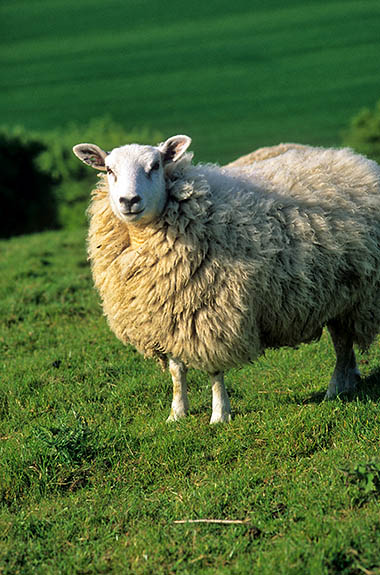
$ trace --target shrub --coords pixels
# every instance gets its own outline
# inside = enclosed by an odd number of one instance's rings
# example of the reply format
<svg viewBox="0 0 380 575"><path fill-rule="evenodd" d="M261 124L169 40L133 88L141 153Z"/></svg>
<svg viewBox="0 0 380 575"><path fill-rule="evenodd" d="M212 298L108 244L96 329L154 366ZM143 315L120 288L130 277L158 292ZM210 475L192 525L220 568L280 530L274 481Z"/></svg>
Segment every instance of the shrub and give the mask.
<svg viewBox="0 0 380 575"><path fill-rule="evenodd" d="M3 129L0 133L0 169L1 173L0 188L0 200L1 204L0 217L0 237L9 237L13 235L25 234L58 227L56 198L54 194L54 179L48 172L39 165L37 160L41 153L45 151L45 146L40 140L27 135L22 131L12 133Z"/></svg>
<svg viewBox="0 0 380 575"><path fill-rule="evenodd" d="M360 111L351 121L349 129L344 133L343 140L343 144L353 148L357 151L380 163L380 99L373 109L366 108Z"/></svg>

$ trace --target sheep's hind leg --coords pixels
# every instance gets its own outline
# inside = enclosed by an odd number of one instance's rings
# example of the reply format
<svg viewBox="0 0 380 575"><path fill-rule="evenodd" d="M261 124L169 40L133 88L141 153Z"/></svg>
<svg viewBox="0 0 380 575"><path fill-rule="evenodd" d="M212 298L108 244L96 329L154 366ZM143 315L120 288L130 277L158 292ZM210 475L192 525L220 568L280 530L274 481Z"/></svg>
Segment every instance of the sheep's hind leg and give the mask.
<svg viewBox="0 0 380 575"><path fill-rule="evenodd" d="M169 370L172 377L173 387L173 397L171 407L171 412L166 422L178 421L177 420L186 416L188 411L189 405L187 394L186 374L187 370L183 362L177 359L169 358Z"/></svg>
<svg viewBox="0 0 380 575"><path fill-rule="evenodd" d="M360 373L357 367L355 355L353 348L353 339L344 327L336 322L331 322L328 327L334 346L336 354L336 365L324 399L332 399L343 393L350 393L355 391L357 384L360 380Z"/></svg>
<svg viewBox="0 0 380 575"><path fill-rule="evenodd" d="M226 389L224 383L224 376L223 372L219 372L221 373L214 374L210 376L212 387L212 415L210 420L210 424L229 422L231 419L231 412L230 403Z"/></svg>

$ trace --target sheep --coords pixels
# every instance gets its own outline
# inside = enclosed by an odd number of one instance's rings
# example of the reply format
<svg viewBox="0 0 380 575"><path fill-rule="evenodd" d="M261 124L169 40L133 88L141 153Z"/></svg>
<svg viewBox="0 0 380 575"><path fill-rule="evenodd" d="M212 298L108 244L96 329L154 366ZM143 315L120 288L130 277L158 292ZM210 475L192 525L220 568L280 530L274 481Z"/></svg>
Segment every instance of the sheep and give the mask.
<svg viewBox="0 0 380 575"><path fill-rule="evenodd" d="M189 367L203 370L209 375L212 386L212 413L210 423L227 422L231 419L230 403L224 384L224 370L255 360L266 348L293 347L319 339L324 325L329 329L336 354L336 365L326 392L326 399L355 390L360 377L352 344L365 349L375 340L380 324L380 166L348 149L329 149L292 145L280 152L262 152L264 158L242 166L192 165L189 136L178 135L156 146L128 145L106 152L94 144L79 144L72 150L84 163L103 172L89 207L88 251L94 279L111 329L122 342L132 344L147 357L153 357L167 364L173 381L173 396L169 421L178 420L187 414L189 407L186 385L186 372Z"/></svg>
<svg viewBox="0 0 380 575"><path fill-rule="evenodd" d="M307 147L301 144L285 143L281 143L281 144L274 146L260 148L252 152L242 156L233 161L223 167L229 168L232 167L238 167L243 168L250 167L255 162L265 160L282 154L291 149L303 149Z"/></svg>

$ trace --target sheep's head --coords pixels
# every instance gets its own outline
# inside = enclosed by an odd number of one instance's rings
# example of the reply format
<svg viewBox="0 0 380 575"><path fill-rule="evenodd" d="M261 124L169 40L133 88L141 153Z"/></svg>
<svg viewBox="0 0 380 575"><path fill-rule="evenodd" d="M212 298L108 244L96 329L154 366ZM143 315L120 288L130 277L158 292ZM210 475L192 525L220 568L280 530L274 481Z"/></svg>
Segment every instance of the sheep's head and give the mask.
<svg viewBox="0 0 380 575"><path fill-rule="evenodd" d="M84 143L74 146L73 150L75 154L81 161L97 170L106 171L109 184L111 206L116 216L122 220L132 223L146 224L157 218L162 212L165 206L167 195L165 181L165 169L172 163L177 161L185 153L191 142L188 136L179 135L171 138L156 147L133 144L115 148L109 154L96 145Z"/></svg>

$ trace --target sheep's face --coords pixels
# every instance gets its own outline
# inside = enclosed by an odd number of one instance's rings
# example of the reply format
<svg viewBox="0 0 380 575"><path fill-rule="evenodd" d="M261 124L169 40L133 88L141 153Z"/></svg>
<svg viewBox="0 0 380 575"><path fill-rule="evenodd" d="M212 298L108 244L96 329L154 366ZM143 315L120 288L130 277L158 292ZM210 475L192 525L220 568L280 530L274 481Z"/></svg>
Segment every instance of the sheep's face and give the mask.
<svg viewBox="0 0 380 575"><path fill-rule="evenodd" d="M166 202L166 191L162 158L158 149L150 146L128 145L113 150L105 159L110 195L110 201L113 211L117 217L128 222L148 223L156 218L161 214Z"/></svg>
<svg viewBox="0 0 380 575"><path fill-rule="evenodd" d="M165 181L165 169L167 165L178 160L184 153L192 141L186 136L175 136L157 147L133 144L114 149L108 154L93 144L79 144L73 148L74 153L85 163L97 169L106 171L109 184L110 202L113 211L118 218L128 223L145 225L157 219L161 214L166 204L167 196Z"/></svg>

